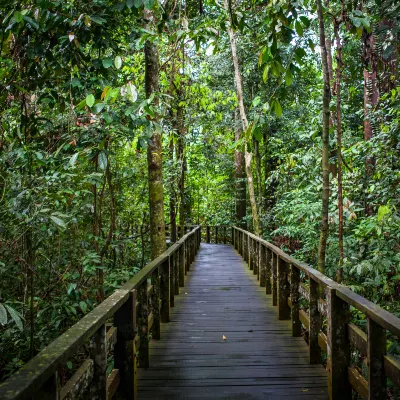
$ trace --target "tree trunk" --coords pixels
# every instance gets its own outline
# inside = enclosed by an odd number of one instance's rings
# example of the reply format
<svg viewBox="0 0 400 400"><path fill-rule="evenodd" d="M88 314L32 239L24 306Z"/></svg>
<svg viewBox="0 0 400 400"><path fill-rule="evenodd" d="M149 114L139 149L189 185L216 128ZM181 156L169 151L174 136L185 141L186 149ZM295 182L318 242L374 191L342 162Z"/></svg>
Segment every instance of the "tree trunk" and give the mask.
<svg viewBox="0 0 400 400"><path fill-rule="evenodd" d="M339 224L338 234L339 248L339 267L337 273L337 281L341 283L343 276L344 244L343 243L343 195L342 172L342 136L341 113L341 81L342 55L341 50L342 50L339 32L340 23L335 21L334 30L336 42L337 54L336 81L336 120L337 142L337 160L338 192L338 202Z"/></svg>
<svg viewBox="0 0 400 400"><path fill-rule="evenodd" d="M260 148L260 144L258 140L254 139L254 148L256 164L257 185L258 195L258 209L261 214L263 197L262 192L262 180L261 161Z"/></svg>
<svg viewBox="0 0 400 400"><path fill-rule="evenodd" d="M243 152L236 148L234 153L235 173L235 183L236 205L235 209L236 219L237 223L243 228L246 229L246 188L245 175L244 164L245 164ZM241 132L239 117L239 112L237 108L235 110L235 141L240 140Z"/></svg>
<svg viewBox="0 0 400 400"><path fill-rule="evenodd" d="M318 257L318 270L323 273L325 272L326 256L326 250L329 227L328 222L329 200L329 193L330 189L329 184L329 125L330 113L329 106L331 94L329 76L329 71L323 15L321 0L317 0L317 6L319 25L319 30L321 54L323 71L323 80L324 84L323 99L323 109L322 150L322 176L323 180L322 199L322 216L320 238Z"/></svg>
<svg viewBox="0 0 400 400"><path fill-rule="evenodd" d="M165 232L164 211L164 195L162 171L162 146L161 135L155 130L148 147L147 155L148 169L149 197L150 225L151 258L154 259L166 250ZM158 50L155 44L147 41L144 48L145 62L145 86L147 98L159 91L159 86L158 82L159 74L159 61ZM146 29L150 29L150 25L154 18L152 11L144 9L144 17L147 21Z"/></svg>
<svg viewBox="0 0 400 400"><path fill-rule="evenodd" d="M177 240L177 232L176 209L176 197L175 184L175 180L171 183L170 192L170 211L170 238L172 243L175 243ZM171 165L174 165L174 143L173 138L172 136L169 145L169 152L171 163Z"/></svg>
<svg viewBox="0 0 400 400"><path fill-rule="evenodd" d="M247 135L249 126L244 106L243 97L242 81L237 54L235 35L231 26L231 22L229 17L228 31L231 47L234 70L235 82L241 121L244 134ZM247 150L248 138L246 138L245 149L245 169L247 177L247 183L250 202L252 211L253 229L256 235L260 235L258 210L255 195L253 177L251 166L252 162L252 153ZM224 7L229 14L229 7L228 0L224 0Z"/></svg>

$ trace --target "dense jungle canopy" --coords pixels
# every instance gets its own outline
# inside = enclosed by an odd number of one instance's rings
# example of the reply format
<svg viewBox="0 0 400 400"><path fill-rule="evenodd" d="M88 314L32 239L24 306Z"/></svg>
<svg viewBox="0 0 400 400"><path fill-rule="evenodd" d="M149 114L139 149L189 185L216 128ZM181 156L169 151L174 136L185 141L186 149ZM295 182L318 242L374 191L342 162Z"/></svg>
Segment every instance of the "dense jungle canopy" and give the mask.
<svg viewBox="0 0 400 400"><path fill-rule="evenodd" d="M83 316L179 237L181 225L239 225L261 236L395 314L400 315L400 134L400 88L398 84L400 3L387 0L235 0L64 0L0 1L0 354L0 380L4 380L36 353ZM399 353L399 343L390 341L390 352ZM363 316L353 315L363 328Z"/></svg>

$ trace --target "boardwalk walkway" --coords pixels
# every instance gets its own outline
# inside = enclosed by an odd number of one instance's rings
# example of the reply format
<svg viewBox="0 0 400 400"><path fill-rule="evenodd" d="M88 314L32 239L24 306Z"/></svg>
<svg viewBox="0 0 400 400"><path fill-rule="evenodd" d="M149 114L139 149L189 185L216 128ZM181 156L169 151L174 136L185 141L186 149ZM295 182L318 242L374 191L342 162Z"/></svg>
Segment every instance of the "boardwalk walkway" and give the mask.
<svg viewBox="0 0 400 400"><path fill-rule="evenodd" d="M309 365L308 360L307 346L302 337L296 338L291 336L290 321L278 321L277 310L272 305L270 296L266 296L264 288L260 288L259 284L240 256L231 245L202 244L189 273L185 287L181 289L181 295L175 298L175 306L171 311L171 322L162 326L162 339L151 343L151 366L148 370L138 369L138 398L144 399L327 399L327 374L321 365Z"/></svg>

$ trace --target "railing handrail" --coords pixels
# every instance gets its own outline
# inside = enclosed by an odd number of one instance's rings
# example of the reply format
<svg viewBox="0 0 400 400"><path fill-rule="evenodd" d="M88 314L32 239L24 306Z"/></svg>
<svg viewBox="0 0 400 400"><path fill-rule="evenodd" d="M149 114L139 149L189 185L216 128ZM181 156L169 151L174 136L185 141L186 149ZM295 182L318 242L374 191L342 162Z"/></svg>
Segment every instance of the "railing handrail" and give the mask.
<svg viewBox="0 0 400 400"><path fill-rule="evenodd" d="M335 289L338 296L343 300L365 314L390 332L400 338L400 319L393 314L385 310L376 304L367 299L362 296L357 294L347 287L334 281L309 265L294 258L283 251L278 247L250 232L238 227L234 226L234 229L245 233L271 250L277 255L278 255L286 262L293 265L324 287L329 287Z"/></svg>
<svg viewBox="0 0 400 400"><path fill-rule="evenodd" d="M91 311L36 355L4 382L0 386L0 399L23 399L30 398L36 392L40 390L43 386L52 376L68 359L72 355L103 325L128 301L131 292L136 289L160 266L168 260L170 256L176 252L179 248L201 228L200 226L194 226L192 230L186 234L158 257L147 265L134 276Z"/></svg>

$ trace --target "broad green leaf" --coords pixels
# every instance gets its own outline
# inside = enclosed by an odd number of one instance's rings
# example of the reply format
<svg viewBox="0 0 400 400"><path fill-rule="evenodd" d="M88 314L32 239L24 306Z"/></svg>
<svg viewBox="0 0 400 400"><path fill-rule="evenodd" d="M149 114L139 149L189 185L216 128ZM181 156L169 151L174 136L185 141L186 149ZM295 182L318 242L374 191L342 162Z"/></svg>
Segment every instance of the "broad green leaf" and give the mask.
<svg viewBox="0 0 400 400"><path fill-rule="evenodd" d="M253 135L255 139L259 142L262 140L262 135L261 130L259 126L255 126L255 128L253 130Z"/></svg>
<svg viewBox="0 0 400 400"><path fill-rule="evenodd" d="M23 16L23 20L24 20L30 24L33 28L38 29L39 29L39 24L35 21L29 17L28 17L24 15Z"/></svg>
<svg viewBox="0 0 400 400"><path fill-rule="evenodd" d="M112 58L106 58L102 60L102 64L104 68L108 68L112 66L113 65L113 61Z"/></svg>
<svg viewBox="0 0 400 400"><path fill-rule="evenodd" d="M268 78L269 69L269 65L266 65L263 72L263 81L266 82L267 82Z"/></svg>
<svg viewBox="0 0 400 400"><path fill-rule="evenodd" d="M252 103L253 107L255 107L261 102L261 98L262 97L258 96L254 98Z"/></svg>
<svg viewBox="0 0 400 400"><path fill-rule="evenodd" d="M389 207L385 205L386 206L380 206L378 210L378 218L377 216L378 222L380 222L384 219L386 215L390 214L391 212Z"/></svg>
<svg viewBox="0 0 400 400"><path fill-rule="evenodd" d="M93 112L96 114L100 113L104 108L105 107L105 103L101 102L100 103L96 103L93 108Z"/></svg>
<svg viewBox="0 0 400 400"><path fill-rule="evenodd" d="M66 225L64 221L58 217L57 217L53 215L50 216L50 217L53 222L57 225L63 228L66 228Z"/></svg>
<svg viewBox="0 0 400 400"><path fill-rule="evenodd" d="M74 166L78 157L79 153L76 153L70 158L69 163L70 166Z"/></svg>
<svg viewBox="0 0 400 400"><path fill-rule="evenodd" d="M303 36L303 29L302 24L298 21L296 21L295 26L296 31L299 36Z"/></svg>
<svg viewBox="0 0 400 400"><path fill-rule="evenodd" d="M14 20L18 23L22 21L23 20L23 16L20 11L15 11L14 15L13 16Z"/></svg>
<svg viewBox="0 0 400 400"><path fill-rule="evenodd" d="M282 116L282 111L283 113L281 105L277 99L275 99L273 104L274 108L274 111L277 116L280 117Z"/></svg>
<svg viewBox="0 0 400 400"><path fill-rule="evenodd" d="M15 323L21 332L23 329L22 320L20 314L12 307L6 304L5 306L7 309L12 319Z"/></svg>
<svg viewBox="0 0 400 400"><path fill-rule="evenodd" d="M107 157L105 152L103 151L101 151L98 156L98 164L100 169L105 170L107 167Z"/></svg>
<svg viewBox="0 0 400 400"><path fill-rule="evenodd" d="M94 22L95 22L100 25L101 25L105 22L107 21L103 18L96 15L92 15L91 17L90 15L90 19Z"/></svg>
<svg viewBox="0 0 400 400"><path fill-rule="evenodd" d="M5 325L7 324L7 313L6 309L3 304L0 303L0 324L4 326Z"/></svg>
<svg viewBox="0 0 400 400"><path fill-rule="evenodd" d="M289 68L288 68L285 75L285 81L287 86L290 86L293 80L293 75Z"/></svg>
<svg viewBox="0 0 400 400"><path fill-rule="evenodd" d="M134 103L137 99L137 91L135 85L129 82L126 87L126 93L130 101Z"/></svg>
<svg viewBox="0 0 400 400"><path fill-rule="evenodd" d="M92 107L93 106L95 102L95 98L93 94L91 94L86 97L86 104L90 107Z"/></svg>
<svg viewBox="0 0 400 400"><path fill-rule="evenodd" d="M114 64L117 69L120 69L122 65L122 58L120 56L116 56L114 60Z"/></svg>
<svg viewBox="0 0 400 400"><path fill-rule="evenodd" d="M80 307L83 313L86 313L87 309L87 303L83 301L82 300L79 304Z"/></svg>

